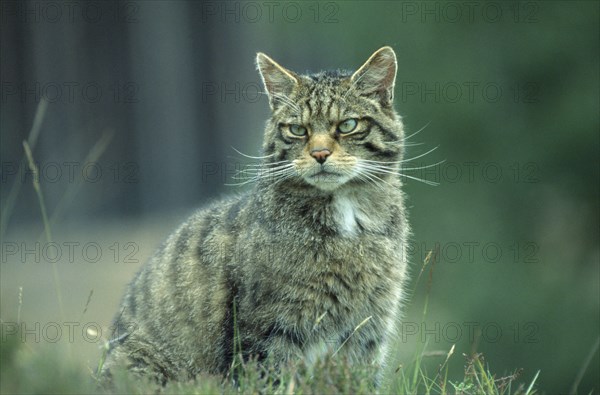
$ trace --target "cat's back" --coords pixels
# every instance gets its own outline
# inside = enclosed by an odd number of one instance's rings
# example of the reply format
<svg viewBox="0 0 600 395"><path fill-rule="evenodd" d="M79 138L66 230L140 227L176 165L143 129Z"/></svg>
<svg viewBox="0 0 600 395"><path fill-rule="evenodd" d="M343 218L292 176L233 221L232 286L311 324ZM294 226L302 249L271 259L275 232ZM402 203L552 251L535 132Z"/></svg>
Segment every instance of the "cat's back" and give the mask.
<svg viewBox="0 0 600 395"><path fill-rule="evenodd" d="M221 354L231 346L222 332L230 330L228 315L235 287L230 269L224 262L231 261L243 217L247 216L251 198L250 194L242 194L215 202L195 212L174 232L167 239L154 255L140 270L128 287L114 325L114 332L111 346L119 353L120 348L116 346L125 342L129 343L128 350L136 343L137 349L141 350L141 356L148 354L148 364L157 360L150 355L161 355L164 365L161 369L167 372L188 371L194 372L200 365L206 370L216 372L224 368ZM131 359L131 355L123 355L123 358Z"/></svg>

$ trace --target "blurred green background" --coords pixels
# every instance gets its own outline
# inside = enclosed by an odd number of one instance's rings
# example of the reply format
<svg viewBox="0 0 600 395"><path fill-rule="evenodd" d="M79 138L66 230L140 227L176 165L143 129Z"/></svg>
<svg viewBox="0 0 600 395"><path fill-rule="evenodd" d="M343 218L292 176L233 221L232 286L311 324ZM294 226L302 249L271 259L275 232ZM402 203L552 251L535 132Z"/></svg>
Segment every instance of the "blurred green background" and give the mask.
<svg viewBox="0 0 600 395"><path fill-rule="evenodd" d="M440 183L435 188L407 178L405 187L414 237L410 246L414 294L408 301L394 360L405 364L423 342L429 351L446 351L457 344L450 371L457 375L463 368L462 353L483 352L491 370L501 375L523 367L523 381L529 381L540 369L539 388L548 393L568 393L600 333L599 164L599 3L595 1L453 2L356 1L332 2L225 2L159 1L69 2L2 1L1 49L2 261L0 266L2 331L20 318L32 332L26 338L29 347L66 347L72 357L92 367L100 354L100 334L105 335L126 283L164 238L189 212L211 200L243 189L224 186L245 161L232 147L251 155L259 155L263 126L269 112L254 63L255 52L263 51L288 68L300 72L334 68L357 69L379 46L392 45L399 59L394 101L409 134L425 128L410 139L409 158L439 146L435 151L410 163L416 167L446 161L435 167L406 173ZM37 108L44 113L33 153L40 170L40 182L52 224L54 246L43 237L41 213L30 173L23 161L23 142L29 135ZM594 353L579 385L579 393L599 393L599 352ZM419 283L415 281L430 250L436 251L432 277L428 266ZM66 335L65 322L79 322L72 344ZM53 343L54 323L65 332ZM60 285L56 287L51 260L55 262ZM62 294L62 313L57 298L57 290Z"/></svg>

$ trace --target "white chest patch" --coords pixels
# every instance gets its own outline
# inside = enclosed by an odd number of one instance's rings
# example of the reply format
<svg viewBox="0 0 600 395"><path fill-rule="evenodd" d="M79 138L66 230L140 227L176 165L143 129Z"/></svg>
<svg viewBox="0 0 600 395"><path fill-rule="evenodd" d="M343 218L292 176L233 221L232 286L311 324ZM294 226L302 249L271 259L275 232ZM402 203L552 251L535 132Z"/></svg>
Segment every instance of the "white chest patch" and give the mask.
<svg viewBox="0 0 600 395"><path fill-rule="evenodd" d="M355 236L360 230L358 222L363 216L356 201L351 197L342 195L340 196L335 196L333 202L333 206L336 214L335 219L337 223L340 233L346 236Z"/></svg>

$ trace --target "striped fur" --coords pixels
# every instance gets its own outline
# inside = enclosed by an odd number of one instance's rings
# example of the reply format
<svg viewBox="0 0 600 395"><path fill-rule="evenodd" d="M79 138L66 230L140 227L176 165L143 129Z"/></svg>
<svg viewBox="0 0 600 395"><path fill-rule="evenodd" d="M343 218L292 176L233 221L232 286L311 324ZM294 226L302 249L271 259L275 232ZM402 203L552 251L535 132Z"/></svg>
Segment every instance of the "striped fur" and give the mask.
<svg viewBox="0 0 600 395"><path fill-rule="evenodd" d="M257 178L255 188L249 193L218 202L199 211L176 230L130 284L115 319L115 330L103 371L108 378L112 370L121 365L141 375L149 375L162 382L173 379L192 378L200 373L225 373L232 363L235 326L244 357L256 356L279 364L300 360L312 363L330 352L355 364L383 366L398 319L406 272L405 246L409 231L399 177L395 174L403 155L403 129L401 120L392 107L393 87L396 70L395 56L390 47L378 50L357 72L323 72L311 75L298 75L280 66L265 55L258 54L258 66L270 99L272 114L266 126L264 142L264 169L287 160L286 177L267 173ZM387 162L391 171L369 178L360 175L360 160ZM357 120L356 130L346 135L338 130L342 121L349 118ZM322 165L310 155L316 149L327 149L330 155ZM289 124L300 125L306 129L305 137L291 134ZM324 169L328 175L314 175Z"/></svg>

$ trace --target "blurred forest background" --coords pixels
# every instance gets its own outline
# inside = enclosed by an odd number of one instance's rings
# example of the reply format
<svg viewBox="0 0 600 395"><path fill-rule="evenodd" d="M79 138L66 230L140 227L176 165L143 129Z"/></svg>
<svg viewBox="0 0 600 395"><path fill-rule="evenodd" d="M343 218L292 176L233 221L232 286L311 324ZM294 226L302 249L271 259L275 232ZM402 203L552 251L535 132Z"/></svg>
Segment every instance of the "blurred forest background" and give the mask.
<svg viewBox="0 0 600 395"><path fill-rule="evenodd" d="M539 388L549 393L568 393L587 358L592 357L579 385L580 393L599 392L599 353L591 353L600 333L599 164L599 1L450 2L374 1L303 2L71 1L2 1L1 6L1 156L2 244L0 317L4 324L22 320L30 331L27 341L47 348L68 345L72 357L94 367L100 354L100 336L105 336L127 281L182 219L206 202L248 188L225 186L247 161L232 148L250 155L260 155L262 132L269 110L253 60L260 50L294 71L359 67L377 48L388 44L396 50L399 64L395 95L396 108L403 115L408 135L425 128L410 140L409 158L439 146L437 150L410 163L415 167L445 161L437 167L406 173L440 183L436 188L407 178L405 187L414 234L410 249L415 293L409 302L396 349L396 363L405 363L422 342L429 351L448 351L456 343L451 372L463 370L462 353L483 352L491 370L503 374L521 368L526 382L540 369ZM51 223L52 241L46 239L38 200L24 156L23 141L28 139L40 173L40 184ZM437 251L431 281L428 266L419 285L415 280L429 250ZM73 340L67 338L65 322L78 322ZM29 136L38 110L39 138ZM54 343L55 323L64 331ZM426 297L428 312L422 319Z"/></svg>

